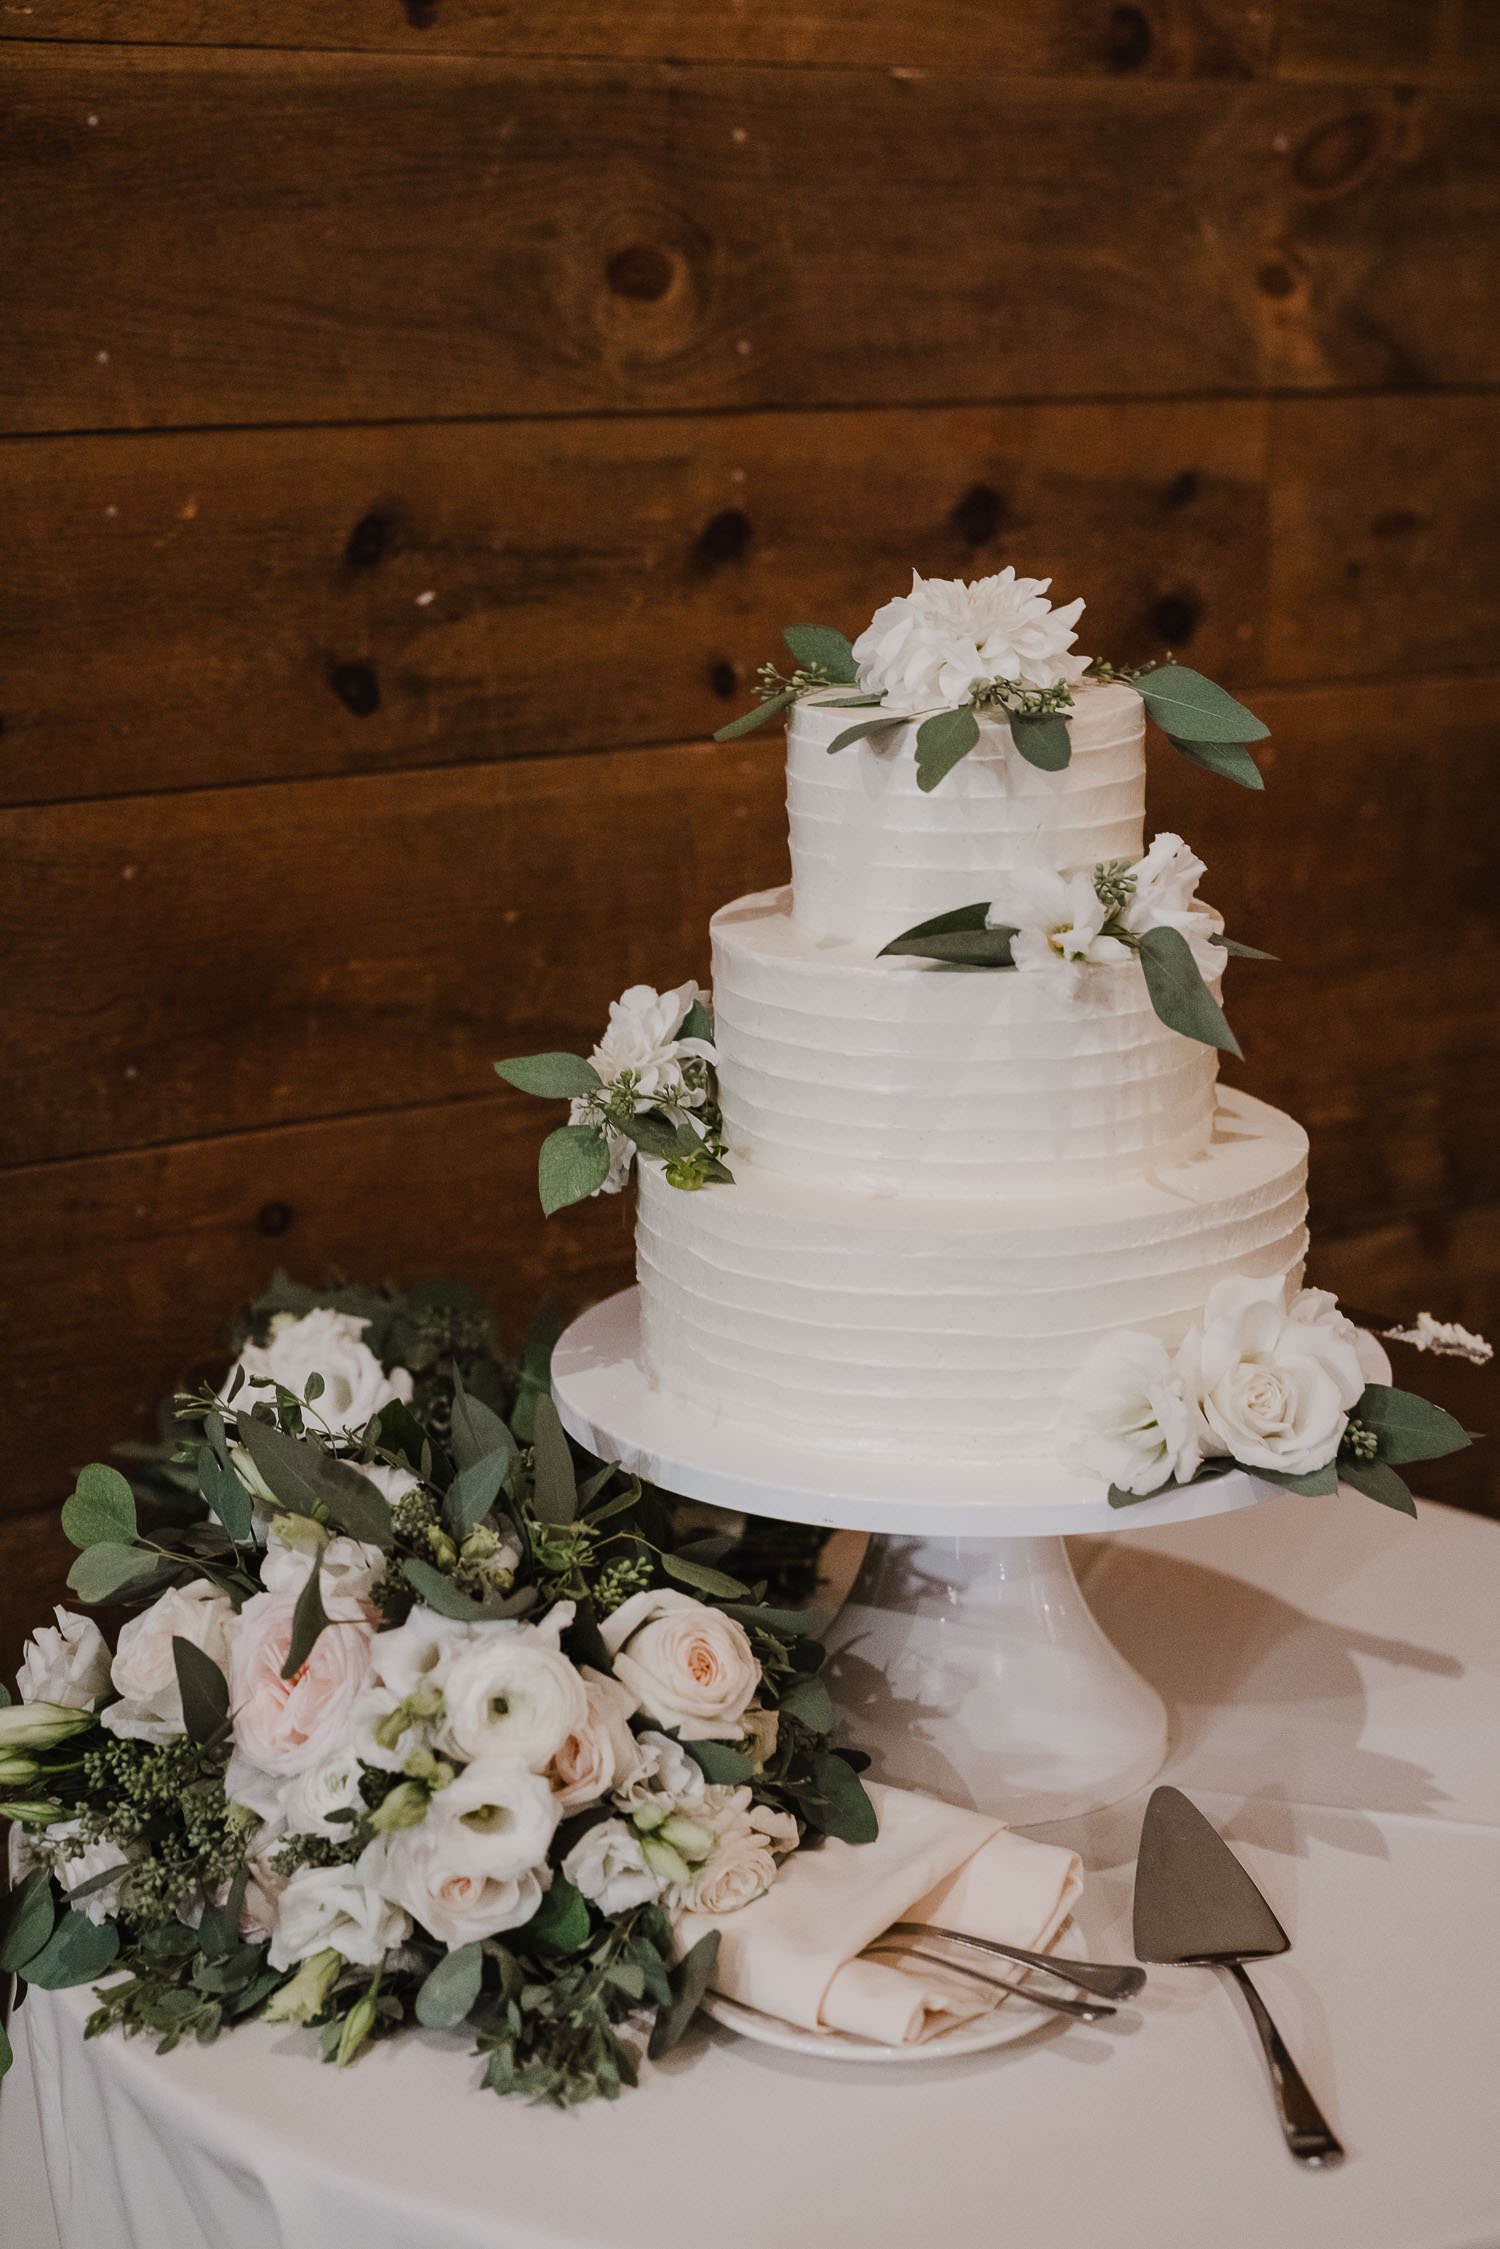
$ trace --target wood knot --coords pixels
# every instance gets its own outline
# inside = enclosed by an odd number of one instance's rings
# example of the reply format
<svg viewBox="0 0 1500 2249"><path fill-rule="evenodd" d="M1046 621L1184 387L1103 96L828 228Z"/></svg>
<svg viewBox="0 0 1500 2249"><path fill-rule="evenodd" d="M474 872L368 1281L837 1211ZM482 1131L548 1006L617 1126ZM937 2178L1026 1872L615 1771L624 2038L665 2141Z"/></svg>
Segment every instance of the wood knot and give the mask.
<svg viewBox="0 0 1500 2249"><path fill-rule="evenodd" d="M256 1217L256 1226L263 1235L273 1237L285 1234L295 1223L295 1212L289 1204L280 1200L273 1200L263 1204Z"/></svg>
<svg viewBox="0 0 1500 2249"><path fill-rule="evenodd" d="M1143 9L1134 5L1118 5L1111 9L1106 29L1104 54L1107 66L1114 71L1127 72L1141 69L1151 56L1154 40L1151 24Z"/></svg>
<svg viewBox="0 0 1500 2249"><path fill-rule="evenodd" d="M330 684L333 691L351 714L360 717L371 715L379 709L381 700L378 678L372 666L368 662L356 661L336 665L330 675Z"/></svg>
<svg viewBox="0 0 1500 2249"><path fill-rule="evenodd" d="M958 501L950 515L949 523L961 541L972 550L985 545L994 539L1007 521L1009 511L1005 499L991 487L977 482Z"/></svg>
<svg viewBox="0 0 1500 2249"><path fill-rule="evenodd" d="M721 659L712 663L708 671L708 681L711 692L723 701L734 697L738 684L738 674L733 662Z"/></svg>
<svg viewBox="0 0 1500 2249"><path fill-rule="evenodd" d="M737 563L744 558L752 539L752 527L748 517L741 509L727 509L714 516L703 528L694 544L693 561L699 572L710 572L722 566Z"/></svg>
<svg viewBox="0 0 1500 2249"><path fill-rule="evenodd" d="M383 560L389 548L393 530L392 518L387 514L373 510L360 518L351 531L345 546L344 559L350 567L358 569L372 568Z"/></svg>
<svg viewBox="0 0 1500 2249"><path fill-rule="evenodd" d="M1200 489L1200 478L1196 471L1188 469L1178 473L1166 488L1165 501L1167 506L1174 509L1188 505L1197 497Z"/></svg>
<svg viewBox="0 0 1500 2249"><path fill-rule="evenodd" d="M438 10L438 0L401 0L402 9L409 26L417 31L431 28L436 21Z"/></svg>
<svg viewBox="0 0 1500 2249"><path fill-rule="evenodd" d="M1419 528L1423 519L1411 508L1397 508L1385 511L1375 517L1370 526L1372 534L1381 539L1408 537Z"/></svg>
<svg viewBox="0 0 1500 2249"><path fill-rule="evenodd" d="M1194 637L1202 617L1202 604L1197 596L1186 590L1161 595L1153 604L1150 611L1150 619L1153 629L1170 648L1184 646Z"/></svg>
<svg viewBox="0 0 1500 2249"><path fill-rule="evenodd" d="M1262 294L1275 299L1283 299L1292 295L1296 287L1296 277L1291 269L1283 260L1270 259L1263 262L1256 270L1255 285Z"/></svg>
<svg viewBox="0 0 1500 2249"><path fill-rule="evenodd" d="M1290 164L1294 180L1308 195L1325 196L1347 192L1368 172L1380 147L1383 129L1375 113L1363 110L1341 117L1314 131L1297 150Z"/></svg>
<svg viewBox="0 0 1500 2249"><path fill-rule="evenodd" d="M671 290L678 263L670 253L653 244L637 242L615 251L606 261L605 276L609 288L616 296L641 303L657 302Z"/></svg>

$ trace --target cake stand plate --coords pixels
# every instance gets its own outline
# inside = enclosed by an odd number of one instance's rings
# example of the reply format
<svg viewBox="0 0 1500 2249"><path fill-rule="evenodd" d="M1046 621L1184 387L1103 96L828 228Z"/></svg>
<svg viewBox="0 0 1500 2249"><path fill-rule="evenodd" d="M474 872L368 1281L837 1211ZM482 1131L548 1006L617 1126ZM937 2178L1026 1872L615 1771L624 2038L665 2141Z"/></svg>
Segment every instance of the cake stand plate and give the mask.
<svg viewBox="0 0 1500 2249"><path fill-rule="evenodd" d="M1165 1707L1103 1635L1077 1586L1065 1535L1130 1529L1224 1512L1274 1495L1241 1471L1123 1511L1112 1510L1098 1485L1042 1460L897 1462L879 1453L836 1455L723 1421L650 1385L639 1357L639 1292L631 1288L582 1315L559 1340L552 1359L552 1391L565 1427L587 1449L674 1493L754 1516L874 1532L859 1578L829 1632L829 1682L856 1742L871 1753L873 1777L973 1805L1021 1826L1077 1816L1130 1795L1159 1771L1168 1745Z"/></svg>

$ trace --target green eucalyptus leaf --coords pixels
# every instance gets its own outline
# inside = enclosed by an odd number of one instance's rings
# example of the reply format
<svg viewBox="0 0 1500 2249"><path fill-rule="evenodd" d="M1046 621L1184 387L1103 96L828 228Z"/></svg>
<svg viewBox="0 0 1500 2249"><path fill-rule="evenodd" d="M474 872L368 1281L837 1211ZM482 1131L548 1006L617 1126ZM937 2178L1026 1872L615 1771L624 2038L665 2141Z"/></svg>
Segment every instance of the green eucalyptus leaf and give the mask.
<svg viewBox="0 0 1500 2249"><path fill-rule="evenodd" d="M501 1452L512 1461L518 1458L518 1449L507 1423L495 1410L465 1389L461 1374L454 1368L454 1393L451 1411L451 1448L457 1468L462 1472Z"/></svg>
<svg viewBox="0 0 1500 2249"><path fill-rule="evenodd" d="M514 1942L555 1953L566 1954L580 1951L589 1941L591 1926L587 1903L577 1888L562 1875L556 1875L532 1919L515 1935Z"/></svg>
<svg viewBox="0 0 1500 2249"><path fill-rule="evenodd" d="M545 1299L533 1314L523 1341L520 1386L511 1414L511 1424L517 1438L523 1443L529 1443L533 1433L536 1398L550 1393L550 1371L552 1354L563 1327L561 1312L555 1303Z"/></svg>
<svg viewBox="0 0 1500 2249"><path fill-rule="evenodd" d="M712 1042L714 1035L714 1020L711 1006L700 997L691 1004L678 1030L677 1036L681 1039L694 1038Z"/></svg>
<svg viewBox="0 0 1500 2249"><path fill-rule="evenodd" d="M295 1604L288 1652L280 1675L287 1682L295 1678L309 1658L318 1639L329 1622L321 1596L321 1563L316 1557Z"/></svg>
<svg viewBox="0 0 1500 2249"><path fill-rule="evenodd" d="M92 1463L79 1473L74 1491L61 1507L62 1529L73 1545L82 1549L105 1543L128 1543L138 1536L138 1518L134 1494L128 1480L116 1469L104 1463Z"/></svg>
<svg viewBox="0 0 1500 2249"><path fill-rule="evenodd" d="M182 1636L173 1636L172 1653L181 1696L184 1724L189 1739L203 1747L217 1740L229 1721L229 1691L227 1679L217 1663L193 1642Z"/></svg>
<svg viewBox="0 0 1500 2249"><path fill-rule="evenodd" d="M542 1524L563 1525L575 1521L578 1507L577 1479L567 1437L550 1395L537 1398L534 1415L532 1508Z"/></svg>
<svg viewBox="0 0 1500 2249"><path fill-rule="evenodd" d="M420 1559L410 1558L402 1562L401 1567L406 1580L423 1605L440 1615L453 1620L471 1622L480 1620L486 1614L482 1604L461 1591L450 1578L432 1564Z"/></svg>
<svg viewBox="0 0 1500 2249"><path fill-rule="evenodd" d="M864 693L841 697L826 697L821 700L820 707L827 709L840 709L869 708L881 705L884 701L884 691L875 693Z"/></svg>
<svg viewBox="0 0 1500 2249"><path fill-rule="evenodd" d="M447 1953L429 1973L416 1994L414 2010L418 2022L428 2029L454 2029L465 2020L478 2000L482 1986L484 1959L483 1943L471 1942Z"/></svg>
<svg viewBox="0 0 1500 2249"><path fill-rule="evenodd" d="M515 1454L514 1446L508 1451L499 1450L459 1471L450 1485L443 1502L444 1518L455 1537L461 1540L478 1525L493 1507L508 1477Z"/></svg>
<svg viewBox="0 0 1500 2249"><path fill-rule="evenodd" d="M158 1556L142 1548L122 1544L107 1543L91 1546L77 1556L67 1575L67 1586L88 1605L102 1604L142 1590L169 1572L170 1566Z"/></svg>
<svg viewBox="0 0 1500 2249"><path fill-rule="evenodd" d="M715 1929L702 1937L670 1971L671 2001L658 2012L649 2040L648 2053L652 2060L659 2059L673 2048L685 2033L710 1983L718 1955L721 1934Z"/></svg>
<svg viewBox="0 0 1500 2249"><path fill-rule="evenodd" d="M879 1824L873 1805L854 1769L832 1750L817 1752L812 1759L812 1794L799 1797L799 1805L810 1823L826 1834L855 1845L876 1840Z"/></svg>
<svg viewBox="0 0 1500 2249"><path fill-rule="evenodd" d="M1240 1048L1215 997L1203 977L1183 932L1165 924L1145 930L1139 941L1139 957L1153 1008L1163 1024L1187 1037L1239 1056Z"/></svg>
<svg viewBox="0 0 1500 2249"><path fill-rule="evenodd" d="M1219 946L1232 957L1269 962L1277 962L1278 956L1238 941L1221 932L1211 934L1209 941Z"/></svg>
<svg viewBox="0 0 1500 2249"><path fill-rule="evenodd" d="M644 1153L662 1160L693 1152L700 1144L700 1137L686 1122L666 1117L659 1112L647 1110L622 1120L618 1128Z"/></svg>
<svg viewBox="0 0 1500 2249"><path fill-rule="evenodd" d="M667 1553L662 1555L662 1566L665 1573L679 1582L701 1592L724 1599L739 1600L748 1598L750 1589L739 1580L680 1553Z"/></svg>
<svg viewBox="0 0 1500 2249"><path fill-rule="evenodd" d="M1303 1496L1324 1496L1336 1492L1340 1472L1336 1463L1330 1462L1325 1466L1303 1474L1293 1474L1260 1466L1246 1466L1244 1471L1254 1479Z"/></svg>
<svg viewBox="0 0 1500 2249"><path fill-rule="evenodd" d="M4 2018L0 2015L0 2079L4 2078L14 2064L14 2052Z"/></svg>
<svg viewBox="0 0 1500 2249"><path fill-rule="evenodd" d="M1460 1422L1441 1408L1412 1393L1385 1385L1371 1384L1366 1387L1354 1411L1358 1420L1378 1434L1380 1459L1395 1465L1442 1457L1466 1448L1472 1441Z"/></svg>
<svg viewBox="0 0 1500 2249"><path fill-rule="evenodd" d="M1252 791L1264 791L1265 781L1258 767L1246 748L1239 743L1196 743L1169 736L1176 751L1189 761L1205 769L1219 774Z"/></svg>
<svg viewBox="0 0 1500 2249"><path fill-rule="evenodd" d="M981 901L950 910L919 923L904 932L892 944L901 944L911 939L934 935L982 931L986 928L990 907L988 902Z"/></svg>
<svg viewBox="0 0 1500 2249"><path fill-rule="evenodd" d="M39 1953L52 1934L57 1917L50 1875L44 1867L34 1868L0 1904L0 1974L24 1970L29 1960Z"/></svg>
<svg viewBox="0 0 1500 2249"><path fill-rule="evenodd" d="M1170 664L1138 675L1132 682L1152 717L1174 741L1239 745L1266 738L1271 730L1243 705L1215 683L1190 668Z"/></svg>
<svg viewBox="0 0 1500 2249"><path fill-rule="evenodd" d="M424 1447L431 1447L431 1438L404 1401L394 1400L382 1408L369 1433L371 1440L383 1450L397 1455L404 1459L413 1471L420 1474Z"/></svg>
<svg viewBox="0 0 1500 2249"><path fill-rule="evenodd" d="M1036 768L1050 772L1062 771L1070 764L1072 752L1071 737L1067 719L1059 713L1026 714L1012 712L1009 716L1009 729L1014 746L1023 759Z"/></svg>
<svg viewBox="0 0 1500 2249"><path fill-rule="evenodd" d="M46 1943L25 1965L25 1981L39 1989L58 1990L90 1983L106 1972L118 1955L120 1939L117 1928L108 1921L97 1924L80 1913L69 1911L60 1917Z"/></svg>
<svg viewBox="0 0 1500 2249"><path fill-rule="evenodd" d="M924 720L917 732L916 761L918 788L929 794L974 747L980 736L979 723L972 709L965 707L936 713Z"/></svg>
<svg viewBox="0 0 1500 2249"><path fill-rule="evenodd" d="M810 669L820 666L832 682L839 684L856 684L859 676L851 645L845 635L832 628L815 625L793 625L784 629L783 639L799 666Z"/></svg>
<svg viewBox="0 0 1500 2249"><path fill-rule="evenodd" d="M816 1733L826 1733L831 1730L834 1720L832 1701L827 1688L819 1677L809 1676L799 1680L780 1696L778 1708L785 1714L792 1716Z"/></svg>
<svg viewBox="0 0 1500 2249"><path fill-rule="evenodd" d="M681 1744L687 1753L700 1768L709 1782L716 1785L742 1785L752 1780L755 1768L751 1759L742 1751L728 1743L713 1741L692 1741Z"/></svg>
<svg viewBox="0 0 1500 2249"><path fill-rule="evenodd" d="M991 969L1013 968L1013 941L1018 932L1013 928L1001 925L989 930L959 931L922 937L907 935L894 940L882 949L882 955L918 957L958 966Z"/></svg>
<svg viewBox="0 0 1500 2249"><path fill-rule="evenodd" d="M238 1436L271 1493L288 1511L317 1520L325 1516L349 1535L388 1551L394 1536L389 1505L377 1488L350 1463L333 1458L315 1439L293 1436L244 1412L238 1417Z"/></svg>
<svg viewBox="0 0 1500 2249"><path fill-rule="evenodd" d="M796 699L796 690L787 689L778 692L765 700L758 706L716 730L713 739L720 742L731 741L750 734L785 709Z"/></svg>
<svg viewBox="0 0 1500 2249"><path fill-rule="evenodd" d="M211 1444L205 1444L199 1451L197 1467L199 1487L205 1502L235 1544L247 1544L252 1538L252 1501L245 1487L232 1469L222 1462Z"/></svg>
<svg viewBox="0 0 1500 2249"><path fill-rule="evenodd" d="M581 1098L600 1089L601 1079L593 1064L582 1057L565 1052L545 1052L495 1062L494 1070L504 1081L521 1091L544 1098Z"/></svg>
<svg viewBox="0 0 1500 2249"><path fill-rule="evenodd" d="M1164 1491L1171 1488L1170 1484L1161 1486L1149 1493L1136 1493L1111 1484L1108 1493L1108 1503L1110 1507L1118 1509L1136 1505L1157 1497Z"/></svg>
<svg viewBox="0 0 1500 2249"><path fill-rule="evenodd" d="M844 729L827 744L827 754L835 754L857 742L883 735L910 723L908 715L887 715L858 722Z"/></svg>
<svg viewBox="0 0 1500 2249"><path fill-rule="evenodd" d="M1344 1460L1338 1464L1339 1480L1381 1504L1415 1518L1418 1512L1412 1494L1396 1469L1387 1462L1378 1458L1372 1461Z"/></svg>
<svg viewBox="0 0 1500 2249"><path fill-rule="evenodd" d="M540 1199L545 1215L585 1199L597 1191L608 1177L610 1166L609 1149L604 1131L595 1125L578 1124L561 1127L549 1134L540 1149L538 1174Z"/></svg>

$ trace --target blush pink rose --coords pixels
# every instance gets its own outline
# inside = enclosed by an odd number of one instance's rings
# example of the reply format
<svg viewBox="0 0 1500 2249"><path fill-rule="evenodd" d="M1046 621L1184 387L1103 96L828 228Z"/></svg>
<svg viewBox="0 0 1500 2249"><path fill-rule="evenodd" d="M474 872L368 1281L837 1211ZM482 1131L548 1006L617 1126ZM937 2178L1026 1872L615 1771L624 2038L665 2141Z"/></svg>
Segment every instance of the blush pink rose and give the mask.
<svg viewBox="0 0 1500 2249"><path fill-rule="evenodd" d="M336 1597L326 1603L329 1620L303 1666L290 1681L281 1676L291 1643L296 1595L261 1592L245 1603L233 1630L229 1669L235 1750L265 1774L290 1777L318 1764L348 1741L353 1709L370 1676L376 1614L366 1602Z"/></svg>

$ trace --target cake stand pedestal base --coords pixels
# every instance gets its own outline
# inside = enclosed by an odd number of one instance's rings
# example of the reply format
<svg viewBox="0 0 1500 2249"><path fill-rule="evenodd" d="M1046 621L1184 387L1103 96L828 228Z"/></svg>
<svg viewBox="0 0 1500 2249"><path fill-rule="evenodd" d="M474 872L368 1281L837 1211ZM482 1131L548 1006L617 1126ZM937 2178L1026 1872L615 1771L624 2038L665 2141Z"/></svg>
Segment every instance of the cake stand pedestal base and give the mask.
<svg viewBox="0 0 1500 2249"><path fill-rule="evenodd" d="M1147 1784L1163 1766L1169 1735L1162 1699L1121 1657L1096 1622L1075 1577L1063 1537L976 1539L881 1536L872 1538L855 1585L827 1635L831 1658L825 1676L847 1725L848 1738L872 1754L872 1777L994 1812L1019 1826L1070 1818L1115 1802Z"/></svg>
<svg viewBox="0 0 1500 2249"><path fill-rule="evenodd" d="M669 1491L741 1513L873 1533L851 1596L829 1631L831 1688L847 1723L847 1739L870 1752L876 1777L974 1806L1020 1825L1072 1817L1116 1801L1149 1781L1165 1757L1168 1722L1159 1696L1128 1667L1097 1625L1073 1574L1065 1536L1145 1527L1244 1507L1274 1493L1239 1471L1115 1513L1100 1486L1035 1458L919 1464L881 1455L839 1455L718 1420L705 1408L654 1390L639 1361L639 1292L630 1289L580 1317L559 1340L552 1361L553 1394L566 1429L584 1446Z"/></svg>

